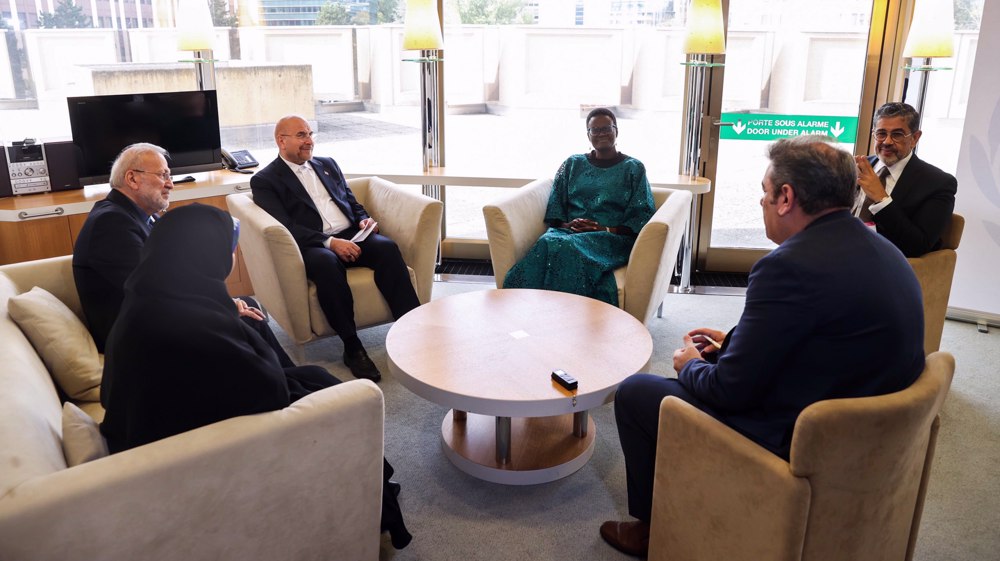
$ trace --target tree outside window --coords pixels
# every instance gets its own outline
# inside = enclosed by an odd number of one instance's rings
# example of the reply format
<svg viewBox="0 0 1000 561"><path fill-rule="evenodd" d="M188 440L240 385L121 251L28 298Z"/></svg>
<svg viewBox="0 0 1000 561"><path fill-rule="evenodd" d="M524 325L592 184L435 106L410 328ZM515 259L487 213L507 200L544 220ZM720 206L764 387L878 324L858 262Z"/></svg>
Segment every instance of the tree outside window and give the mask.
<svg viewBox="0 0 1000 561"><path fill-rule="evenodd" d="M52 29L55 28L88 28L92 27L92 18L83 14L82 8L78 6L71 0L60 0L56 8L54 13L42 12L39 16L39 27Z"/></svg>
<svg viewBox="0 0 1000 561"><path fill-rule="evenodd" d="M238 27L238 18L230 11L228 2L225 0L209 0L209 5L214 27Z"/></svg>

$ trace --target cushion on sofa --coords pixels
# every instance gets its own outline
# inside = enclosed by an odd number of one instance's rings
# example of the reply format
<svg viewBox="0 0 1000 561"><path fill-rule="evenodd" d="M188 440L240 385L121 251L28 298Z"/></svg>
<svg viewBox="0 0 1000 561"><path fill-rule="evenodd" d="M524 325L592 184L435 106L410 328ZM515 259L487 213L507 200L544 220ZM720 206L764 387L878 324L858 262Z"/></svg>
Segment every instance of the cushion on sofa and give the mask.
<svg viewBox="0 0 1000 561"><path fill-rule="evenodd" d="M99 429L97 422L81 409L70 402L66 402L63 407L62 426L62 446L68 468L90 461L107 456L109 452L106 442Z"/></svg>
<svg viewBox="0 0 1000 561"><path fill-rule="evenodd" d="M55 380L66 394L74 399L85 401L98 401L103 368L103 355L99 354L89 331L76 314L56 297L38 286L29 291L10 298L7 311L29 340Z"/></svg>

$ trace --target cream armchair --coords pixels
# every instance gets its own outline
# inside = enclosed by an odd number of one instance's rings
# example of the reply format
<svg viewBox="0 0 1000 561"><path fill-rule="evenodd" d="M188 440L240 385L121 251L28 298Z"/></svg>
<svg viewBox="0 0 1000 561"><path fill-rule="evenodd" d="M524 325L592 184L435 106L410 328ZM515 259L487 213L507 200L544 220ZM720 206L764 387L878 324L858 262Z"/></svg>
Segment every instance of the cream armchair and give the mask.
<svg viewBox="0 0 1000 561"><path fill-rule="evenodd" d="M304 344L320 338L335 335L319 305L314 284L307 279L301 253L289 231L265 211L256 205L249 194L236 194L226 197L230 213L241 220L240 245L256 297L296 345L295 354L299 361L303 360ZM357 199L379 224L380 232L396 242L409 269L411 279L421 304L430 301L443 209L441 202L377 177L350 179L348 184ZM373 270L359 267L348 270L348 279L354 298L355 321L359 328L381 324L394 320L390 309L375 284Z"/></svg>
<svg viewBox="0 0 1000 561"><path fill-rule="evenodd" d="M796 421L788 463L688 403L670 396L661 403L652 513L649 560L674 560L863 561L912 559L939 426L937 417L950 386L955 367L954 358L945 352L928 355L925 370L910 388L884 396L823 401L806 408Z"/></svg>
<svg viewBox="0 0 1000 561"><path fill-rule="evenodd" d="M965 223L964 217L954 213L950 222L942 236L942 245L941 249L930 252L922 256L908 259L918 279L922 290L924 303L925 341L925 353L929 354L939 350L957 258L957 249L961 239Z"/></svg>
<svg viewBox="0 0 1000 561"><path fill-rule="evenodd" d="M690 192L661 188L652 188L657 211L638 235L627 265L615 271L620 307L644 323L650 320L662 301L669 287L682 238L687 226L692 196ZM522 258L547 229L543 218L552 187L552 179L538 179L518 189L511 194L483 208L492 263L497 287L501 288L508 270Z"/></svg>

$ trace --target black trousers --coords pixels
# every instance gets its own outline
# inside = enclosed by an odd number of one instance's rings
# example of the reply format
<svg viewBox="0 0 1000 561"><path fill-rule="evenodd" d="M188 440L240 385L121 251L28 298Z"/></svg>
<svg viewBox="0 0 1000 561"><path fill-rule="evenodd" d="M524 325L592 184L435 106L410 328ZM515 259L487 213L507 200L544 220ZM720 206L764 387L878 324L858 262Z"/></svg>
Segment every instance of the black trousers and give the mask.
<svg viewBox="0 0 1000 561"><path fill-rule="evenodd" d="M312 393L342 383L339 379L335 377L324 368L317 365L308 365L304 366L283 367L289 389L290 401L294 402Z"/></svg>
<svg viewBox="0 0 1000 561"><path fill-rule="evenodd" d="M410 543L412 537L407 528L396 496L388 486L389 480L395 472L392 466L383 457L383 481L382 504L380 527L381 531L390 533L391 542L396 549L401 549Z"/></svg>
<svg viewBox="0 0 1000 561"><path fill-rule="evenodd" d="M622 382L616 393L614 406L617 427L625 460L629 511L631 516L649 523L651 514L660 404L666 396L675 396L695 406L718 419L717 415L691 394L675 379L650 374L635 374Z"/></svg>
<svg viewBox="0 0 1000 561"><path fill-rule="evenodd" d="M302 252L307 277L316 284L319 303L330 325L343 340L346 352L361 348L354 317L354 305L353 296L347 281L347 269L355 267L366 267L373 270L375 283L388 304L393 316L397 319L419 305L409 274L398 247L394 241L379 234L371 234L367 239L357 244L361 250L359 258L353 263L345 263L332 251L325 248L304 248ZM358 229L352 228L336 236L349 239Z"/></svg>

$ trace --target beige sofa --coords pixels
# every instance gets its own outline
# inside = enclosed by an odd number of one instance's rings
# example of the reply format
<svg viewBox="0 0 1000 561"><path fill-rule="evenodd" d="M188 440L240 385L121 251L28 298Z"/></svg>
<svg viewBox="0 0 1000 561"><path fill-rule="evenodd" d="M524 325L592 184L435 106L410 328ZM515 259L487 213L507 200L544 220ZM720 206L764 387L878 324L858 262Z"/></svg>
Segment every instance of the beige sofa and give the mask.
<svg viewBox="0 0 1000 561"><path fill-rule="evenodd" d="M62 407L55 383L34 348L8 313L9 298L39 285L80 315L80 307L73 282L70 256L0 267L0 546L0 560L14 561L86 559L107 561L217 559L245 560L306 559L376 559L379 551L384 408L381 391L369 381L351 381L314 394L281 411L231 419L120 453L68 467L63 453ZM98 402L82 403L80 407L96 418L104 416Z"/></svg>

